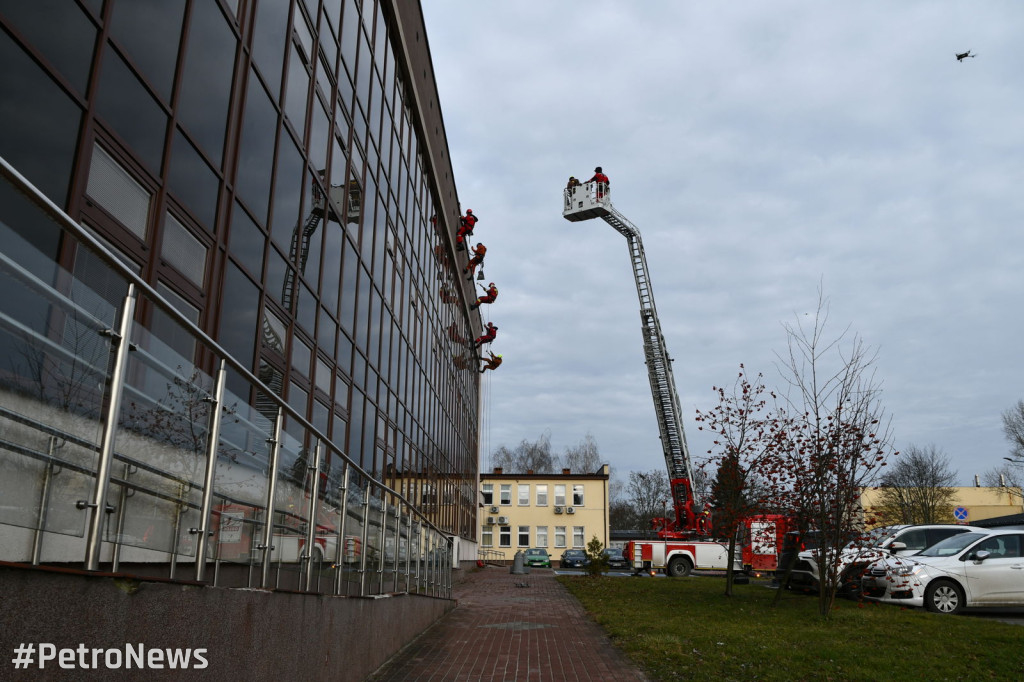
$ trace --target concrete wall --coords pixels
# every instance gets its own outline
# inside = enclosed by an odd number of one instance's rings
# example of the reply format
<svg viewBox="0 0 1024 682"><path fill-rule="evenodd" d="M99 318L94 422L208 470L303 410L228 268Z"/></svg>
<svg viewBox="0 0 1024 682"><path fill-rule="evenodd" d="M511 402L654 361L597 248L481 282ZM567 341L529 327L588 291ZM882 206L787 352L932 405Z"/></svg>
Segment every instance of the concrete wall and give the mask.
<svg viewBox="0 0 1024 682"><path fill-rule="evenodd" d="M121 679L180 678L182 671L109 670L104 667L104 652L98 655L99 670L62 670L54 659L40 672L37 665L15 673L12 661L14 649L23 643L51 643L58 648L120 649L123 654L127 643L148 649L202 648L209 667L189 670L188 679L303 680L363 680L400 649L456 605L451 600L414 595L394 595L372 598L335 597L241 589L230 589L164 582L152 582L0 565L0 679L109 679L114 673ZM91 654L86 655L85 664L92 666Z"/></svg>

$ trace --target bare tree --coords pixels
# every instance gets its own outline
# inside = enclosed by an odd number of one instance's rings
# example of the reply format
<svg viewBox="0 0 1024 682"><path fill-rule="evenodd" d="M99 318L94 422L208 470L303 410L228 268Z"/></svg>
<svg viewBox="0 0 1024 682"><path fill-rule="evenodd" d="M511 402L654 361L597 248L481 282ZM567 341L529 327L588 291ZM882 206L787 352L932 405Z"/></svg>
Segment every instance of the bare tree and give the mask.
<svg viewBox="0 0 1024 682"><path fill-rule="evenodd" d="M595 473L602 465L601 457L597 443L592 434L588 433L576 446L567 446L562 457L562 465L575 473Z"/></svg>
<svg viewBox="0 0 1024 682"><path fill-rule="evenodd" d="M819 531L821 539L816 553L819 570L819 614L828 617L841 584L840 555L843 546L864 529L860 498L861 490L873 483L880 467L891 452L891 431L880 402L880 384L874 374L875 353L856 335L847 337L848 329L831 340L824 335L829 313L827 301L820 292L812 324L805 326L798 317L797 324L785 324L788 340L788 355L779 355L781 373L788 388L785 398L790 412L788 468L795 478L793 511Z"/></svg>
<svg viewBox="0 0 1024 682"><path fill-rule="evenodd" d="M551 435L549 431L544 431L536 441L522 440L519 445L511 449L502 445L490 455L493 467L501 467L507 473L525 473L529 471L536 473L553 473L558 465L558 458L551 453L550 439Z"/></svg>
<svg viewBox="0 0 1024 682"><path fill-rule="evenodd" d="M982 476L982 483L988 487L999 487L1004 488L1007 493L1013 497L1024 498L1024 469L1019 465L1015 465L1010 463L1006 463L986 471Z"/></svg>
<svg viewBox="0 0 1024 682"><path fill-rule="evenodd" d="M1005 436L1011 445L1011 456L1018 458L1024 458L1024 400L1019 400L1014 406L1007 410L1002 414L1003 426Z"/></svg>
<svg viewBox="0 0 1024 682"><path fill-rule="evenodd" d="M956 501L956 494L953 486L956 480L956 473L949 468L949 458L933 445L922 448L911 444L899 457L895 464L887 467L879 480L879 501L876 512L886 523L924 524L953 522L952 509Z"/></svg>
<svg viewBox="0 0 1024 682"><path fill-rule="evenodd" d="M664 517L666 513L666 504L671 503L671 496L668 475L665 470L656 469L646 472L630 472L626 490L627 497L636 517L637 525L641 525L645 528L649 527L652 519Z"/></svg>

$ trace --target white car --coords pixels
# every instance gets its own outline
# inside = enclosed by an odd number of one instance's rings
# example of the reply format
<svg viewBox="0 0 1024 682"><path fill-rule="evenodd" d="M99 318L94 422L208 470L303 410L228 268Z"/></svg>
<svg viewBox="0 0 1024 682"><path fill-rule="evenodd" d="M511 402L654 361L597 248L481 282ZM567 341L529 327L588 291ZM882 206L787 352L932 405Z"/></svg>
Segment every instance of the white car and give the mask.
<svg viewBox="0 0 1024 682"><path fill-rule="evenodd" d="M972 531L986 531L982 528L963 525L945 524L924 525L894 525L874 528L848 543L842 550L838 558L837 574L839 578L839 590L841 594L856 594L860 589L861 577L870 564L889 555L902 556L912 555L951 536ZM819 584L819 554L821 550L819 541L819 549L800 552L789 583L792 587L818 590Z"/></svg>
<svg viewBox="0 0 1024 682"><path fill-rule="evenodd" d="M922 607L938 613L957 613L966 607L997 606L1024 606L1024 530L988 531L984 530L953 536L911 557L889 557L872 564L861 582L863 596L886 602Z"/></svg>

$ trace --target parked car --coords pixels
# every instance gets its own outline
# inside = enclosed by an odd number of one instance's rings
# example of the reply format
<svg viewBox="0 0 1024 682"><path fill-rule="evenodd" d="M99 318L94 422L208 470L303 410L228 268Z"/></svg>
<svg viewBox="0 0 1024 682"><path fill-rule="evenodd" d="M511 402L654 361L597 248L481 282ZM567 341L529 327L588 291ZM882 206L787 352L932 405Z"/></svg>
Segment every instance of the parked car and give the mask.
<svg viewBox="0 0 1024 682"><path fill-rule="evenodd" d="M584 550L578 549L567 549L562 553L560 561L560 567L564 568L569 567L585 567L591 563Z"/></svg>
<svg viewBox="0 0 1024 682"><path fill-rule="evenodd" d="M608 568L629 568L629 562L624 555L622 550L618 548L606 548L603 552Z"/></svg>
<svg viewBox="0 0 1024 682"><path fill-rule="evenodd" d="M934 524L930 525L894 525L875 528L850 541L840 552L837 569L841 594L857 594L861 586L861 578L868 566L886 555L910 556L951 536L972 531L985 531L985 529L970 526L949 524ZM820 548L800 552L790 580L790 585L795 588L802 587L816 590L819 586L819 572L818 559Z"/></svg>
<svg viewBox="0 0 1024 682"><path fill-rule="evenodd" d="M527 566L538 567L544 567L551 568L551 563L550 556L545 548L530 548L525 551L525 563Z"/></svg>
<svg viewBox="0 0 1024 682"><path fill-rule="evenodd" d="M782 579L790 567L794 565L798 558L799 553L816 549L820 535L819 531L809 530L802 533L798 531L790 531L784 534L781 553L780 552L775 573L776 579Z"/></svg>
<svg viewBox="0 0 1024 682"><path fill-rule="evenodd" d="M1024 606L1024 530L993 531L983 529L951 537L909 558L886 557L872 564L861 582L863 596L886 602L923 607L934 612L952 614L958 613L966 607L1001 606Z"/></svg>

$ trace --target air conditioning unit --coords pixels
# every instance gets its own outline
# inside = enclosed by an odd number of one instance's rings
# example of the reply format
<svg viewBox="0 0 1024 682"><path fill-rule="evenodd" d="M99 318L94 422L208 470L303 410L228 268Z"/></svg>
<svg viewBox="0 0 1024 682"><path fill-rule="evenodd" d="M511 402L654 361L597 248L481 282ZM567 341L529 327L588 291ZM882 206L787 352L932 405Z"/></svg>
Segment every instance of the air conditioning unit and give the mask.
<svg viewBox="0 0 1024 682"><path fill-rule="evenodd" d="M492 525L495 523L495 519L493 516L489 516L487 517L486 518L486 525Z"/></svg>
<svg viewBox="0 0 1024 682"><path fill-rule="evenodd" d="M505 525L509 523L509 518L506 516L499 516L497 519L498 524L501 525Z"/></svg>
<svg viewBox="0 0 1024 682"><path fill-rule="evenodd" d="M554 513L557 514L562 514L564 509L560 506L555 506L554 509Z"/></svg>
<svg viewBox="0 0 1024 682"><path fill-rule="evenodd" d="M493 506L490 508L490 512L493 514L497 514L499 510L497 506Z"/></svg>
<svg viewBox="0 0 1024 682"><path fill-rule="evenodd" d="M575 511L574 507L567 507L566 509L566 513L569 514L573 514L576 512Z"/></svg>

